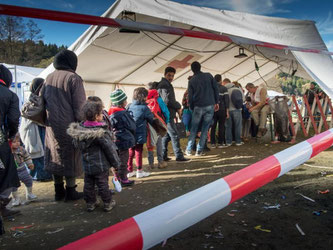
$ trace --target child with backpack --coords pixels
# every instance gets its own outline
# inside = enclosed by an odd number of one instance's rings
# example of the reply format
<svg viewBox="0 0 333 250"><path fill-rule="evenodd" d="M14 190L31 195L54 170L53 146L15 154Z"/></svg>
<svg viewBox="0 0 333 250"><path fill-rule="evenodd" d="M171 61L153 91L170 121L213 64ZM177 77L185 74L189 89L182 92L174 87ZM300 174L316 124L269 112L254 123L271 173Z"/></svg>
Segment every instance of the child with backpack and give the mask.
<svg viewBox="0 0 333 250"><path fill-rule="evenodd" d="M74 146L81 148L83 165L85 174L84 179L84 198L87 204L87 211L90 212L94 211L98 204L97 203L95 185L97 185L99 194L104 204L104 212L110 212L116 203L112 198L112 194L109 188L108 180L109 178L109 170L112 166L117 169L120 165L120 161L112 137L111 132L103 121L103 105L101 102L87 101L84 105L82 109L85 120L83 123L71 123L66 132L73 138Z"/></svg>
<svg viewBox="0 0 333 250"><path fill-rule="evenodd" d="M127 96L121 89L117 89L110 94L111 104L112 105L108 113L110 117L111 123L115 138L115 143L118 149L118 155L120 159L120 166L117 172L118 177L122 186L130 186L134 184L134 181L128 179L127 175L128 173L127 169L127 165L129 157L129 149L135 146L135 135L136 125L134 120L132 116L125 108L127 104Z"/></svg>
<svg viewBox="0 0 333 250"><path fill-rule="evenodd" d="M142 162L143 144L145 144L147 140L147 122L153 126L154 115L147 106L146 102L148 94L148 90L142 87L134 89L133 97L133 101L128 109L133 115L136 125L136 132L135 136L136 142L135 146L129 149L128 169L129 173L128 172L128 177L134 176L135 172L137 178L141 178L146 177L151 173L143 171ZM135 155L136 160L137 172L133 171L133 161Z"/></svg>
<svg viewBox="0 0 333 250"><path fill-rule="evenodd" d="M166 124L169 122L170 116L170 114L168 109L166 105L162 99L159 95L157 90L155 88L154 90L155 83L149 83L148 85L149 89L146 103L148 107L154 115L154 117L160 121L166 128ZM159 169L168 167L167 166L167 162L163 161L162 142L162 136L158 135L157 136L156 140L155 145L152 145L152 136L149 132L151 131L149 129L148 131L147 144L148 156L148 160L150 169L154 169L154 146L156 146L157 157L158 161L158 167Z"/></svg>
<svg viewBox="0 0 333 250"><path fill-rule="evenodd" d="M33 201L37 199L37 196L32 193L33 180L26 167L27 165L30 170L34 170L34 165L31 157L29 154L21 144L21 141L19 133L17 133L11 144L11 148L17 168L18 176L20 180L20 181L24 183L26 187L26 200L29 201ZM13 188L12 194L13 198L12 206L17 206L21 204L21 202L18 193L17 188Z"/></svg>

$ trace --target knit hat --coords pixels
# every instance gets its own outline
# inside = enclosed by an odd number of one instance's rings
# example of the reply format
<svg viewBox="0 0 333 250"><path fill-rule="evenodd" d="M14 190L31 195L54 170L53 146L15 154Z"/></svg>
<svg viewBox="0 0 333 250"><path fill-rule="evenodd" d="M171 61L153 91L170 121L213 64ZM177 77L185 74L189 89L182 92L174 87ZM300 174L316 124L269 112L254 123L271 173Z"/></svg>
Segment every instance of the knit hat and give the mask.
<svg viewBox="0 0 333 250"><path fill-rule="evenodd" d="M117 106L122 104L127 98L126 94L120 89L118 89L114 90L110 95L110 97L112 104L112 105Z"/></svg>

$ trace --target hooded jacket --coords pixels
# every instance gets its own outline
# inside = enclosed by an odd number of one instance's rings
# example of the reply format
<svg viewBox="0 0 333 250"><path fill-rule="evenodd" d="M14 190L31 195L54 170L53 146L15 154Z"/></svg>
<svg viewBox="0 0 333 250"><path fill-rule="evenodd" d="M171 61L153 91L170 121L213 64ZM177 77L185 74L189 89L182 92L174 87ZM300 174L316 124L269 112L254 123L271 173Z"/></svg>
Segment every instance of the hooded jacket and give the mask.
<svg viewBox="0 0 333 250"><path fill-rule="evenodd" d="M123 108L117 107L111 107L109 111L110 119L114 134L116 138L115 142L119 150L126 150L134 146L135 146L135 138L136 126L135 122L133 118L129 112Z"/></svg>
<svg viewBox="0 0 333 250"><path fill-rule="evenodd" d="M80 149L82 153L82 158L84 170L86 175L97 175L107 170L111 167L119 168L120 162L117 152L117 148L112 140L112 136L106 125L86 126L82 123L71 123L67 131L68 135L72 137L73 139L74 146Z"/></svg>
<svg viewBox="0 0 333 250"><path fill-rule="evenodd" d="M165 78L163 77L159 83L157 87L159 95L167 106L168 109L170 113L170 120L172 120L176 117L176 113L181 107L180 103L176 101L175 95L174 88L170 82Z"/></svg>
<svg viewBox="0 0 333 250"><path fill-rule="evenodd" d="M136 135L135 133L136 144L142 144L146 143L147 139L147 120L152 126L153 124L154 116L153 114L147 106L147 105L148 104L139 102L135 99L132 104L130 106L128 110L132 112L136 125Z"/></svg>

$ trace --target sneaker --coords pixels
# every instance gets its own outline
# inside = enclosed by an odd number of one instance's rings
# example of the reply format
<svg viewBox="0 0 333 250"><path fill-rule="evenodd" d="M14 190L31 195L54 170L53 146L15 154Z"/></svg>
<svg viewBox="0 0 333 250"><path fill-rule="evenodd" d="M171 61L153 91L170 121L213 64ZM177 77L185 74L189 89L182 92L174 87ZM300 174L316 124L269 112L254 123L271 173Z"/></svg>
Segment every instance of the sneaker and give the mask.
<svg viewBox="0 0 333 250"><path fill-rule="evenodd" d="M216 148L216 144L211 144L211 148L214 149Z"/></svg>
<svg viewBox="0 0 333 250"><path fill-rule="evenodd" d="M202 151L200 152L196 152L195 156L202 156L207 155Z"/></svg>
<svg viewBox="0 0 333 250"><path fill-rule="evenodd" d="M183 157L181 158L176 159L176 162L186 162L191 160L184 157Z"/></svg>
<svg viewBox="0 0 333 250"><path fill-rule="evenodd" d="M128 172L127 177L128 178L130 178L136 175L136 171L131 171L133 172Z"/></svg>
<svg viewBox="0 0 333 250"><path fill-rule="evenodd" d="M225 148L226 146L226 144L220 144L219 143L218 148Z"/></svg>
<svg viewBox="0 0 333 250"><path fill-rule="evenodd" d="M244 144L244 142L239 142L241 143L237 143L234 145L239 146L240 146Z"/></svg>
<svg viewBox="0 0 333 250"><path fill-rule="evenodd" d="M146 172L142 170L138 170L136 173L136 178L142 178L147 177L151 174L148 172Z"/></svg>
<svg viewBox="0 0 333 250"><path fill-rule="evenodd" d="M109 203L104 203L104 211L107 212L111 211L115 206L116 204L115 200L111 200L111 202Z"/></svg>
<svg viewBox="0 0 333 250"><path fill-rule="evenodd" d="M132 186L135 182L132 180L126 179L128 180L120 180L121 186L123 187Z"/></svg>
<svg viewBox="0 0 333 250"><path fill-rule="evenodd" d="M167 162L163 161L161 162L159 162L158 165L158 169L162 169L167 167L168 166Z"/></svg>
<svg viewBox="0 0 333 250"><path fill-rule="evenodd" d="M187 150L185 150L185 155L188 156L192 156L192 152Z"/></svg>
<svg viewBox="0 0 333 250"><path fill-rule="evenodd" d="M229 147L233 145L231 144L226 144L225 147Z"/></svg>
<svg viewBox="0 0 333 250"><path fill-rule="evenodd" d="M96 208L97 207L97 203L87 203L87 211L90 212L94 211Z"/></svg>
<svg viewBox="0 0 333 250"><path fill-rule="evenodd" d="M12 206L15 207L13 206L18 206L22 203L21 202L20 198L13 198L12 201Z"/></svg>
<svg viewBox="0 0 333 250"><path fill-rule="evenodd" d="M32 193L28 193L26 197L26 198L28 201L32 201L37 200L37 196Z"/></svg>

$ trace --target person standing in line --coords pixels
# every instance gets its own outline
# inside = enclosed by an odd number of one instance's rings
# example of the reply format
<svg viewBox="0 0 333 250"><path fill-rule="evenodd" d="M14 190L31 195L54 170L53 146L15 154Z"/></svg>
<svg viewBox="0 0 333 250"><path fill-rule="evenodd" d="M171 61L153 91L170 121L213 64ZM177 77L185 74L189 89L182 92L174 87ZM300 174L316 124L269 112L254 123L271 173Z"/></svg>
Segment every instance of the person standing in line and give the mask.
<svg viewBox="0 0 333 250"><path fill-rule="evenodd" d="M214 76L215 79L218 84L219 94L219 110L214 113L214 122L211 129L211 146L212 148L216 148L216 129L218 123L218 148L222 148L225 147L225 122L228 117L229 119L229 98L228 91L226 87L222 85L222 78L220 74L218 74Z"/></svg>
<svg viewBox="0 0 333 250"><path fill-rule="evenodd" d="M196 156L204 155L204 147L206 142L208 130L214 115L214 111L217 111L219 108L218 100L219 102L219 92L217 84L213 76L209 73L205 73L201 71L201 66L199 62L195 61L191 65L192 72L194 73L193 77L189 80L188 89L188 97L190 109L192 110L192 121L190 133L186 150L186 155L192 155L192 150L195 140L197 133L201 125L201 131L200 140L196 148Z"/></svg>
<svg viewBox="0 0 333 250"><path fill-rule="evenodd" d="M172 144L173 150L175 154L177 162L185 162L190 159L185 158L182 151L180 147L180 141L175 123L176 113L180 113L181 107L180 103L176 101L175 96L174 88L171 83L173 81L176 71L174 68L169 66L169 67L165 68L164 76L161 80L157 86L158 91L160 96L169 109L170 115L170 120L167 126L168 133L162 138L163 154L163 160L168 161L172 159L167 156L168 148L168 144L171 140Z"/></svg>
<svg viewBox="0 0 333 250"><path fill-rule="evenodd" d="M240 146L244 144L241 140L242 124L242 109L244 101L244 95L241 89L235 86L233 82L232 84L228 78L227 78L223 80L223 85L228 89L229 99L229 117L226 122L226 146L231 146L232 144L233 138L232 131L234 127L235 135L235 140L236 146Z"/></svg>
<svg viewBox="0 0 333 250"><path fill-rule="evenodd" d="M134 183L134 181L128 179L127 174L128 174L127 165L129 157L129 149L135 146L135 139L136 125L134 120L130 112L125 109L127 102L127 97L125 93L120 89L115 89L110 95L111 102L111 106L108 113L110 117L112 127L115 137L115 143L118 149L118 155L120 159L120 166L117 171L117 174L120 180L122 187L128 186L132 186Z"/></svg>
<svg viewBox="0 0 333 250"><path fill-rule="evenodd" d="M30 170L30 174L35 180L44 182L45 181L52 181L52 175L44 170L44 155L45 133L45 127L39 125L31 120L21 117L21 124L19 130L21 138L26 150L30 155L34 164L34 170ZM30 89L31 93L38 95L40 90L44 83L44 78L36 78L31 82Z"/></svg>
<svg viewBox="0 0 333 250"><path fill-rule="evenodd" d="M12 82L12 74L4 65L0 65L0 213L1 211L0 221L1 223L1 217L6 218L20 213L20 210L11 210L6 207L11 200L9 197L13 189L19 187L20 183L14 158L10 146L12 140L18 131L20 114L19 107L19 100L16 94L12 92L9 88ZM2 228L0 228L0 234L2 234Z"/></svg>
<svg viewBox="0 0 333 250"><path fill-rule="evenodd" d="M99 194L104 204L104 211L107 212L111 211L116 204L114 200L112 200L112 194L109 188L109 169L112 168L118 169L120 165L120 161L116 150L116 146L112 139L112 134L107 125L103 121L103 103L101 102L87 101L82 108L85 122L79 123L71 123L66 132L73 138L74 146L80 148L82 152L82 157L85 175L84 178L84 198L86 202L88 212L92 212L98 205L96 197L95 185L97 186Z"/></svg>
<svg viewBox="0 0 333 250"><path fill-rule="evenodd" d="M76 192L76 177L80 176L83 172L82 165L82 158L81 151L73 146L72 138L66 132L69 125L74 122L78 122L82 120L81 113L82 107L86 100L86 97L82 79L79 75L75 73L78 63L78 58L74 52L67 50L62 50L55 56L53 64L55 71L47 76L45 83L41 91L45 103L46 113L46 126L45 149L45 170L53 174L55 190L55 201L66 200L64 201L77 200L83 197L83 193ZM66 189L65 191L63 179L65 177L66 183Z"/></svg>
<svg viewBox="0 0 333 250"><path fill-rule="evenodd" d="M143 170L143 165L142 161L143 155L143 146L147 140L147 122L153 126L154 115L147 106L146 102L148 93L148 90L142 87L134 89L133 97L133 101L127 110L132 113L136 124L135 142L135 146L129 149L129 157L127 167L128 165L128 177L130 178L136 174L136 178L149 177L150 173ZM135 156L136 161L137 171L133 171L133 160Z"/></svg>

